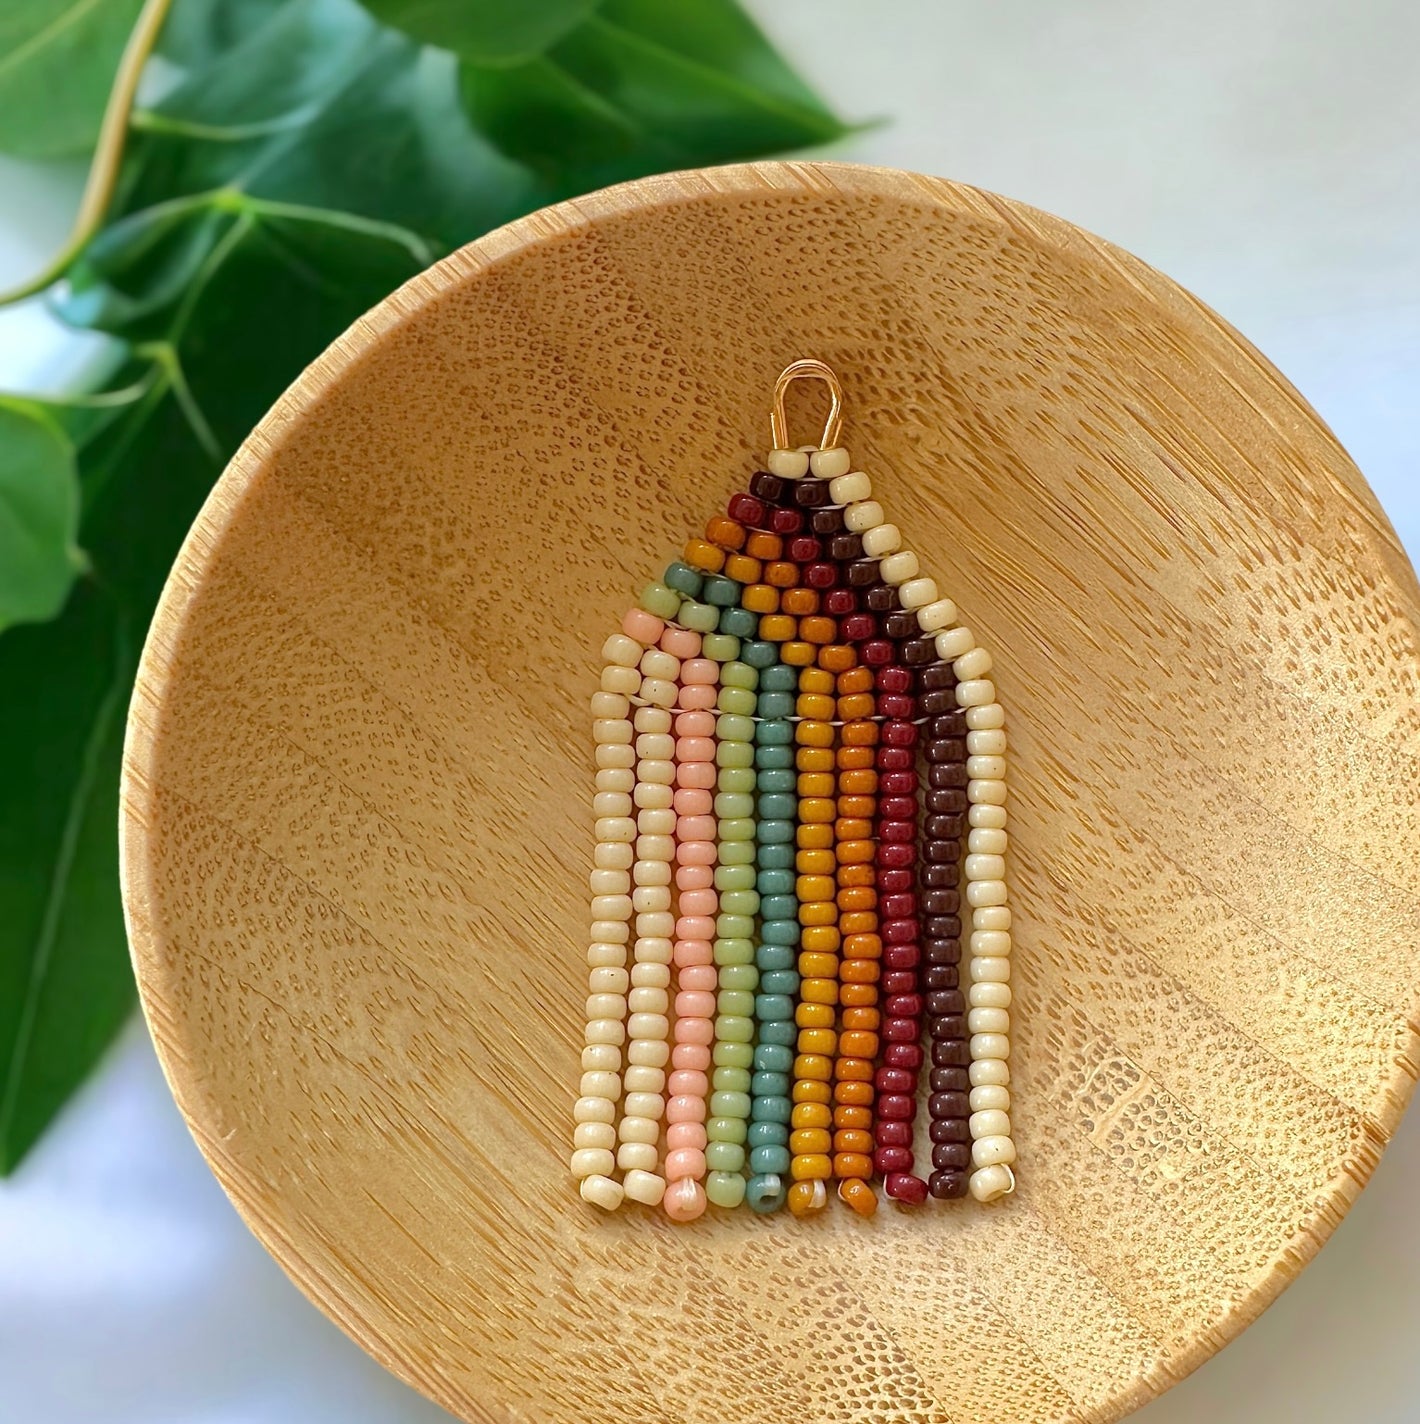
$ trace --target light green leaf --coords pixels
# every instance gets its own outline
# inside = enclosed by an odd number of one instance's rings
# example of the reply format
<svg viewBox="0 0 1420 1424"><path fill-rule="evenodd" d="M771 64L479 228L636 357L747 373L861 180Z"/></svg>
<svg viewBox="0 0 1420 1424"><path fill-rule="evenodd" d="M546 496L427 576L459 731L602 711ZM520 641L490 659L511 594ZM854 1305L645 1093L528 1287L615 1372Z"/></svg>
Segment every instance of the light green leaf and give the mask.
<svg viewBox="0 0 1420 1424"><path fill-rule="evenodd" d="M365 0L368 9L384 23L408 34L419 42L451 51L463 59L480 65L503 66L525 62L538 56L584 21L598 6L598 0L476 0Z"/></svg>
<svg viewBox="0 0 1420 1424"><path fill-rule="evenodd" d="M141 7L142 0L4 0L0 5L0 150L25 158L47 159L86 152L94 143L121 53Z"/></svg>
<svg viewBox="0 0 1420 1424"><path fill-rule="evenodd" d="M76 546L79 505L79 489L73 449L60 426L35 404L0 396L0 631L12 623L44 621L57 615L83 562Z"/></svg>

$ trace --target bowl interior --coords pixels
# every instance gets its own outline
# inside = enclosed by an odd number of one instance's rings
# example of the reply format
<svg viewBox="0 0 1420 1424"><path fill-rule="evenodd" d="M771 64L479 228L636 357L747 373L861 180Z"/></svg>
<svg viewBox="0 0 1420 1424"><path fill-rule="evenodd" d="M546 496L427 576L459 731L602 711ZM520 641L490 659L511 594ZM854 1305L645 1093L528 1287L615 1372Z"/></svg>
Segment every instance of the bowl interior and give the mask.
<svg viewBox="0 0 1420 1424"><path fill-rule="evenodd" d="M143 999L177 1097L214 1169L261 1238L307 1292L380 1360L469 1420L1110 1420L1189 1370L1256 1314L1310 1256L1366 1180L1414 1078L1417 696L1414 578L1368 489L1316 415L1238 335L1163 277L1067 224L962 186L846 166L768 164L638 183L531 218L454 256L395 295L305 374L229 468L182 553L151 636L130 724L124 811L126 899ZM636 1208L606 1217L576 1200L564 1168L582 1017L591 758L586 709L601 641L641 586L759 465L774 377L794 357L831 362L847 387L846 441L925 563L992 649L1011 725L1018 1193L1006 1202L796 1221L735 1212L679 1229Z"/></svg>

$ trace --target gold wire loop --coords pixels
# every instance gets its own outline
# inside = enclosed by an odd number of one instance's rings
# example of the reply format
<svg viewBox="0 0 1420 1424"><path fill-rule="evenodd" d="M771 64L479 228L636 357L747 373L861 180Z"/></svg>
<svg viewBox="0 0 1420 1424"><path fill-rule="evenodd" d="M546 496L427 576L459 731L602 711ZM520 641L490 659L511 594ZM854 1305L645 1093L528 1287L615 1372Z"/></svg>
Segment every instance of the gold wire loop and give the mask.
<svg viewBox="0 0 1420 1424"><path fill-rule="evenodd" d="M829 449L837 446L842 423L843 392L841 384L834 371L823 362L815 359L802 359L794 362L784 369L776 382L771 413L771 434L774 449L790 449L785 410L785 398L789 385L799 379L818 379L828 386L831 404L818 449Z"/></svg>

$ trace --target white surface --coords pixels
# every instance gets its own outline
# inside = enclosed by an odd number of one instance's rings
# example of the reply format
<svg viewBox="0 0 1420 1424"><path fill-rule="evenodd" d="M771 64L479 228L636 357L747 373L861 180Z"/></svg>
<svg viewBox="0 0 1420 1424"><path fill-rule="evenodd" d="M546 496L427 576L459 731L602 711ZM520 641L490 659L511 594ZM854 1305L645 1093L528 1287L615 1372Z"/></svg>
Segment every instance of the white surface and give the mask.
<svg viewBox="0 0 1420 1424"><path fill-rule="evenodd" d="M1106 3L987 5L926 0L868 7L848 0L756 0L754 8L792 58L850 117L891 116L892 125L854 138L840 155L961 178L1055 211L1129 248L1196 291L1266 351L1334 427L1370 478L1412 554L1420 553L1415 394L1420 387L1420 184L1420 87L1414 83L1420 12L1408 3L1220 0L1177 6ZM305 1302L240 1224L178 1121L141 1028L133 1026L104 1069L0 1195L0 1417L51 1424L409 1424L448 1418L392 1380ZM1143 1424L1364 1420L1369 1424L1413 1422L1420 1390L1420 1215L1420 1116L1407 1121L1360 1202L1321 1256L1261 1322L1197 1374L1135 1417ZM25 276L63 226L62 203L74 184L0 168L0 281ZM38 316L0 313L0 384L13 386L55 370L56 348Z"/></svg>

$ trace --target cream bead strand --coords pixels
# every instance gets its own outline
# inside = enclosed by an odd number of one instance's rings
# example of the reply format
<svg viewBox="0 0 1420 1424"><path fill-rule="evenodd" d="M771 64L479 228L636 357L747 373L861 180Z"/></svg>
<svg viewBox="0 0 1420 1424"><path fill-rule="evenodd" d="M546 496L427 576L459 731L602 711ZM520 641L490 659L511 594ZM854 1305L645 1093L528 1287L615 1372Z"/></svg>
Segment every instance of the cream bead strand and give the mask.
<svg viewBox="0 0 1420 1424"><path fill-rule="evenodd" d="M991 669L990 655L974 645L954 658L953 669L958 678L957 700L966 710L968 729L968 852L964 865L972 923L968 969L968 1028L970 1033L972 1172L968 1187L976 1200L991 1201L1014 1190L1013 1164L1016 1154L1010 1122L1009 1066L1011 920L1005 879L1006 823L1006 738L1003 712L986 675Z"/></svg>
<svg viewBox="0 0 1420 1424"><path fill-rule="evenodd" d="M660 1172L660 1140L668 1057L671 894L673 738L671 713L661 705L643 705L635 711L637 784L634 796L638 832L631 893L636 932L628 998L628 1061L622 1077L626 1094L617 1133L616 1163L623 1173L622 1186L628 1198L649 1205L659 1205L666 1184ZM655 648L644 654L639 665L646 681L678 677L680 660Z"/></svg>
<svg viewBox="0 0 1420 1424"><path fill-rule="evenodd" d="M588 952L588 990L580 1094L574 1106L573 1148L569 1165L583 1199L608 1211L618 1207L626 1190L612 1175L617 1165L616 1108L624 1087L641 1086L649 1069L639 1064L634 1036L623 1057L629 1023L636 1023L642 1000L626 967L630 925L643 879L632 844L637 840L637 760L630 698L645 696L647 680L675 670L658 662L643 670L648 648L661 634L663 621L639 608L627 612L621 632L610 635L603 645L604 669L591 703L597 769L592 807L597 838L589 880L592 928Z"/></svg>
<svg viewBox="0 0 1420 1424"><path fill-rule="evenodd" d="M629 976L626 967L632 905L635 763L629 698L640 692L642 644L625 633L615 633L603 645L604 666L598 690L590 698L597 766L593 804L596 844L589 878L591 929L588 952L588 992L579 1096L573 1108L574 1130L569 1165L583 1199L606 1210L614 1210L624 1197L624 1187L615 1178L616 1106L621 1094Z"/></svg>

